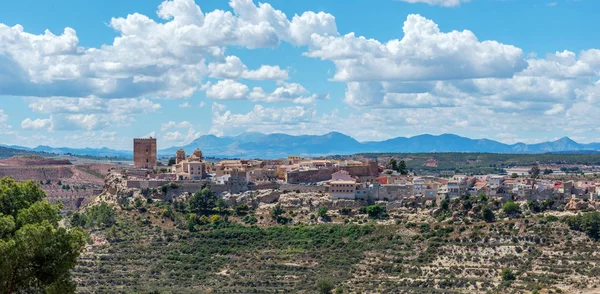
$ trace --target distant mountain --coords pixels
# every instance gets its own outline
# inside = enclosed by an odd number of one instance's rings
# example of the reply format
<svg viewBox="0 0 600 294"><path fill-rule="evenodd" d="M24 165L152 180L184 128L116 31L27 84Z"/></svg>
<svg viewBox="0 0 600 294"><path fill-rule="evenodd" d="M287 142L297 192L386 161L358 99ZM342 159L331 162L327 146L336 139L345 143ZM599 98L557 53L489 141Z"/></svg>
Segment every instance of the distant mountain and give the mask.
<svg viewBox="0 0 600 294"><path fill-rule="evenodd" d="M33 154L38 153L50 153L53 155L63 155L68 154L80 156L93 156L100 157L123 158L133 158L133 151L121 150L116 150L105 147L99 148L80 148L58 147L53 147L42 145L32 148L22 146L12 145L8 145L0 144L3 147L12 149L25 151L29 151Z"/></svg>
<svg viewBox="0 0 600 294"><path fill-rule="evenodd" d="M52 156L56 156L56 154L51 154L42 152L38 152L29 150L20 149L18 148L6 147L3 145L4 146L0 146L0 160L3 159L9 158L15 156L22 156L26 155L37 156L41 156L45 157Z"/></svg>
<svg viewBox="0 0 600 294"><path fill-rule="evenodd" d="M534 144L517 143L513 144L507 144L487 139L472 139L452 134L433 135L425 134L412 137L399 137L382 141L360 142L349 136L336 132L332 132L322 135L301 135L297 136L277 133L272 134L252 133L245 133L235 136L226 136L204 135L183 146L175 146L157 151L159 156L174 156L177 150L181 148L190 153L197 149L201 149L206 156L229 158L281 158L289 155L310 156L320 156L338 154L342 155L358 153L377 152L400 152L405 153L428 152L475 152L498 153L573 153L592 153L600 151L600 143L580 144L567 137L554 141ZM115 150L107 148L75 148L40 146L33 148L17 146L10 146L10 148L39 152L107 157L132 158L132 150Z"/></svg>
<svg viewBox="0 0 600 294"><path fill-rule="evenodd" d="M504 153L591 153L600 150L600 143L580 144L566 137L555 141L533 144L518 143L514 144L507 144L487 139L472 139L452 134L432 135L427 134L410 137L399 137L382 141L359 142L351 137L337 132L332 132L324 135L300 135L247 133L232 137L219 137L212 135L206 135L199 138L187 145L160 150L159 154L165 156L172 156L180 147L189 153L198 148L202 150L205 155L221 157L266 158L281 158L289 155L310 156L317 156L337 154L348 154L372 152L399 152L406 153L429 152L471 152Z"/></svg>

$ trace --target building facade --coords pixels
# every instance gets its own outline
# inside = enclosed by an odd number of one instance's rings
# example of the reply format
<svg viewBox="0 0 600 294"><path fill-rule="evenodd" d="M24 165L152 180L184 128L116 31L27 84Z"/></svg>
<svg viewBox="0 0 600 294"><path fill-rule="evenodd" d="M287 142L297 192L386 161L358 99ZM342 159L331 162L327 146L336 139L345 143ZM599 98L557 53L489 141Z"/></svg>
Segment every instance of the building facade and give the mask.
<svg viewBox="0 0 600 294"><path fill-rule="evenodd" d="M157 157L157 151L156 138L149 137L151 138L134 138L134 167L139 168L152 169L156 165Z"/></svg>

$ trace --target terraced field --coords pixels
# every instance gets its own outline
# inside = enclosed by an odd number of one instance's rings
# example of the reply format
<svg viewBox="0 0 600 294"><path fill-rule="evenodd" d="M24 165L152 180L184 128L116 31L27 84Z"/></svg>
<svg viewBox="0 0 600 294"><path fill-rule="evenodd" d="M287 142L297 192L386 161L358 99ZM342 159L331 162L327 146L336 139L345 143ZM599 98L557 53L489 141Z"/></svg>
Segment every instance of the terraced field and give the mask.
<svg viewBox="0 0 600 294"><path fill-rule="evenodd" d="M339 293L551 293L568 292L597 293L600 274L598 244L582 233L571 230L563 223L541 216L524 219L469 225L407 223L401 219L390 225L372 223L362 224L277 225L250 227L234 223L217 222L203 226L198 232L191 232L177 228L178 223L149 212L120 214L118 223L109 230L93 232L95 242L82 257L74 273L80 293L148 292L163 293L314 293L316 280L330 280ZM500 272L508 268L517 279L504 281Z"/></svg>

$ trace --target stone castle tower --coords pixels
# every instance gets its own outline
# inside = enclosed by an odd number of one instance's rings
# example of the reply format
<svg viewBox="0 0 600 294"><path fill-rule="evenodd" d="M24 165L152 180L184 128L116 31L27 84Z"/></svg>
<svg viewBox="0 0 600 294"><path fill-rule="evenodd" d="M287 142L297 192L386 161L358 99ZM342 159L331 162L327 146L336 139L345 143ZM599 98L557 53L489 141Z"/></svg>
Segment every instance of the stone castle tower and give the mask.
<svg viewBox="0 0 600 294"><path fill-rule="evenodd" d="M183 149L179 149L176 153L176 164L178 164L183 161L185 160L185 151Z"/></svg>
<svg viewBox="0 0 600 294"><path fill-rule="evenodd" d="M156 165L157 159L157 151L156 138L149 137L151 138L134 138L134 168L141 168L152 169Z"/></svg>

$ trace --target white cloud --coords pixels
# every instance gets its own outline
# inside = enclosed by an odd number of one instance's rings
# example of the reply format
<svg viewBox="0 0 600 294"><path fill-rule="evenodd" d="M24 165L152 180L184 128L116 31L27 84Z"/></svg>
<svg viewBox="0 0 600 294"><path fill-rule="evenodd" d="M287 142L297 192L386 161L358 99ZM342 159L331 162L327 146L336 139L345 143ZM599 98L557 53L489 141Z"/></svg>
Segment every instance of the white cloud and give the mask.
<svg viewBox="0 0 600 294"><path fill-rule="evenodd" d="M235 100L244 99L249 90L247 86L236 81L227 79L228 80L220 80L215 84L211 84L207 86L206 93L206 97L217 100Z"/></svg>
<svg viewBox="0 0 600 294"><path fill-rule="evenodd" d="M183 121L179 123L172 121L168 121L170 122L164 123L161 126L161 131L163 131L176 128L191 128L192 126L192 124L191 123L187 121Z"/></svg>
<svg viewBox="0 0 600 294"><path fill-rule="evenodd" d="M312 35L309 51L304 55L331 61L336 65L337 71L333 79L340 81L411 81L486 78L494 77L501 78L511 77L516 73L526 68L528 63L523 59L522 49L494 41L479 41L471 31L454 31L447 33L441 32L436 23L419 15L410 14L403 25L404 37L383 43L376 40L357 37L352 33L340 37Z"/></svg>
<svg viewBox="0 0 600 294"><path fill-rule="evenodd" d="M3 109L0 109L0 134L4 134L4 135L8 134L12 134L12 126L11 126L7 123L8 119L8 115L5 113Z"/></svg>
<svg viewBox="0 0 600 294"><path fill-rule="evenodd" d="M29 129L36 130L47 129L51 130L52 128L52 119L37 119L33 120L29 118L27 118L21 122L21 128L24 129Z"/></svg>
<svg viewBox="0 0 600 294"><path fill-rule="evenodd" d="M297 106L278 108L270 108L259 105L255 105L251 111L245 114L234 114L223 105L217 103L213 103L212 110L212 126L210 132L217 135L230 134L235 134L247 131L254 131L270 133L283 130L287 131L294 130L293 134L306 129L304 126L316 123L317 114L315 109L311 107Z"/></svg>
<svg viewBox="0 0 600 294"><path fill-rule="evenodd" d="M302 85L295 83L283 83L281 86L276 88L272 93L268 94L260 87L253 88L252 92L248 95L248 99L255 102L283 102L287 101L299 104L307 104L315 102L315 100L320 99L325 99L329 96L320 96L316 94L309 95L309 91L305 89Z"/></svg>
<svg viewBox="0 0 600 294"><path fill-rule="evenodd" d="M167 146L171 146L179 144L187 144L199 137L201 134L200 132L196 132L194 128L190 127L187 132L188 133L182 133L179 131L168 132L164 134L165 135L161 137L161 139Z"/></svg>
<svg viewBox="0 0 600 294"><path fill-rule="evenodd" d="M556 104L552 106L552 108L544 112L545 115L555 115L561 113L565 111L565 109L564 105L560 104Z"/></svg>
<svg viewBox="0 0 600 294"><path fill-rule="evenodd" d="M192 106L189 102L185 102L181 104L180 103L178 107L181 108L192 108Z"/></svg>
<svg viewBox="0 0 600 294"><path fill-rule="evenodd" d="M51 97L49 98L34 98L26 99L30 102L28 107L35 112L51 114L60 113L108 113L124 115L129 115L156 112L162 108L161 104L153 102L147 99L113 99L107 100L96 97L82 98Z"/></svg>
<svg viewBox="0 0 600 294"><path fill-rule="evenodd" d="M49 118L32 120L28 118L22 122L21 126L25 129L42 129L47 128L50 130L83 130L92 131L102 129L111 126L121 126L128 125L136 120L133 118L138 115L156 112L163 107L158 103L153 102L147 99L136 99L132 98L124 99L103 99L96 97L80 98L52 97L50 98L28 98L24 100L29 102L29 108L33 111L38 113L51 114Z"/></svg>
<svg viewBox="0 0 600 294"><path fill-rule="evenodd" d="M205 102L203 101L201 101L199 105L200 109L201 108L205 106Z"/></svg>
<svg viewBox="0 0 600 294"><path fill-rule="evenodd" d="M147 16L137 13L111 19L109 24L118 34L111 43L95 48L80 47L75 29L67 28L58 36L48 31L40 35L28 33L20 24L10 27L0 23L0 76L4 77L0 82L0 95L28 96L45 97L49 96L119 98L146 97L162 97L173 98L188 97L198 90L198 85L209 73L206 63L214 59L223 59L225 46L239 46L249 48L274 47L283 41L303 46L313 34L338 35L335 19L331 14L306 12L289 20L285 14L266 3L256 5L250 0L230 0L231 11L216 10L205 13L191 0L164 1L158 8L157 14L163 20L158 22ZM264 66L254 71L245 72L246 79L287 79L287 72L276 66Z"/></svg>
<svg viewBox="0 0 600 294"><path fill-rule="evenodd" d="M471 1L469 0L401 0L401 1L409 3L425 3L429 5L437 5L447 7L451 7L458 6L462 3L465 3Z"/></svg>
<svg viewBox="0 0 600 294"><path fill-rule="evenodd" d="M224 62L220 63L211 63L207 66L210 72L210 77L225 79L238 79L240 78L254 80L286 80L289 78L287 70L283 70L278 66L262 65L258 70L249 70L237 56L227 56Z"/></svg>

